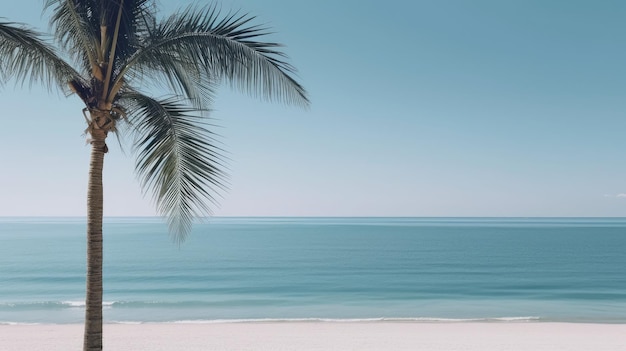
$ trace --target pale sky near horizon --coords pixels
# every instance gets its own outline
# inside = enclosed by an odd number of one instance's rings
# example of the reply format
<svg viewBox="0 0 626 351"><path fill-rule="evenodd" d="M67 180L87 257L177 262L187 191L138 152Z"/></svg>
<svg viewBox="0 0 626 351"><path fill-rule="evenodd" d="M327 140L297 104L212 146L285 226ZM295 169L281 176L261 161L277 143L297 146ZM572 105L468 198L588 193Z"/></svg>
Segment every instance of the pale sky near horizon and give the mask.
<svg viewBox="0 0 626 351"><path fill-rule="evenodd" d="M276 32L268 38L285 44L290 60L298 69L298 80L308 89L312 103L310 110L263 102L223 87L218 94L212 115L220 126L218 131L230 158L230 188L214 213L219 216L626 216L626 1L525 0L423 1L418 0L360 1L221 0L223 9L238 9L258 16L256 23L266 23ZM0 117L0 216L85 216L89 149L82 134L85 127L79 98L11 84L0 88L0 102L4 109ZM156 214L149 197L143 198L134 173L130 147L122 155L113 136L109 142L111 150L105 160L105 216L136 216ZM0 16L47 30L47 15L41 16L42 0L3 1L0 6ZM159 1L164 14L193 1Z"/></svg>

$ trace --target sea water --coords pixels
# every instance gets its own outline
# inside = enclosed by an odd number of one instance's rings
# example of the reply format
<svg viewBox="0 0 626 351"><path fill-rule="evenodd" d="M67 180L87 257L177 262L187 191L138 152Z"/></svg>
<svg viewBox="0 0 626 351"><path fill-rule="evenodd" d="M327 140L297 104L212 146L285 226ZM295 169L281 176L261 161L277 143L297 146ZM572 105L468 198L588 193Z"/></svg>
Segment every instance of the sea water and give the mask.
<svg viewBox="0 0 626 351"><path fill-rule="evenodd" d="M196 224L187 240L179 246L172 241L162 220L157 218L106 218L104 226L104 319L109 323L181 322L200 323L270 320L322 320L481 321L545 321L626 323L626 218L213 218ZM0 324L43 323L80 323L84 317L86 225L84 218L0 218Z"/></svg>

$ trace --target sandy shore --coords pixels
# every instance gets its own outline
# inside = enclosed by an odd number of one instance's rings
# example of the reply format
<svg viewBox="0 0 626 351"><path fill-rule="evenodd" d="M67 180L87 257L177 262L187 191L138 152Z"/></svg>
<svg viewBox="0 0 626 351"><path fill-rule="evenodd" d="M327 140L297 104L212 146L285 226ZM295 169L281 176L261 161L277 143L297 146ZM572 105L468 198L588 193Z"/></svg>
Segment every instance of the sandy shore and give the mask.
<svg viewBox="0 0 626 351"><path fill-rule="evenodd" d="M257 351L302 350L306 351L347 350L371 351L388 350L425 350L504 351L508 350L523 351L549 351L566 350L621 351L626 350L626 324L524 323L410 323L388 322L348 323L326 322L295 322L267 323L176 324L147 324L131 325L111 324L105 326L105 350L127 351L134 350L184 350L189 351L202 350ZM0 350L15 351L37 350L58 351L81 350L82 325L1 325L0 330Z"/></svg>

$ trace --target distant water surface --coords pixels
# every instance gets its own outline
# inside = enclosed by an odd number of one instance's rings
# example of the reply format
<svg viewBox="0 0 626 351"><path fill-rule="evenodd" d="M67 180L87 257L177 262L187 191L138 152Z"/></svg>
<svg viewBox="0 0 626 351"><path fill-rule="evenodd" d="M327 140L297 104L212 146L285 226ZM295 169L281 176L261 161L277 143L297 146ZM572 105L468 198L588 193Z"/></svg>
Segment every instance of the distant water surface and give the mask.
<svg viewBox="0 0 626 351"><path fill-rule="evenodd" d="M193 322L202 323L251 320L430 320L548 321L626 323L626 218L214 218L196 225L189 239L179 246L172 242L162 221L154 218L106 218L105 223L105 321L120 323L167 322ZM81 218L0 218L0 324L27 323L81 323L84 314L85 220Z"/></svg>

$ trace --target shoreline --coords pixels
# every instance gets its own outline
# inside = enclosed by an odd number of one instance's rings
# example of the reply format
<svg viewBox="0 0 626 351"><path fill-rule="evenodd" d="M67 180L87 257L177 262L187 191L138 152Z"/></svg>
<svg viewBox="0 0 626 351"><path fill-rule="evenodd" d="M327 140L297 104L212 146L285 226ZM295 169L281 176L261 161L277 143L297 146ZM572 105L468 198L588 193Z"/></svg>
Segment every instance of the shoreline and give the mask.
<svg viewBox="0 0 626 351"><path fill-rule="evenodd" d="M176 323L104 324L104 350L191 350L248 350L252 351L289 350L317 351L326 350L361 350L366 351L385 350L404 351L420 349L439 351L457 350L482 351L496 350L529 351L575 350L614 351L622 350L626 342L626 324L573 323L551 322L428 322L402 321L340 322L293 321L286 322L258 322ZM29 325L19 324L15 325L0 325L0 350L22 351L40 349L55 351L81 350L83 324L47 324Z"/></svg>
<svg viewBox="0 0 626 351"><path fill-rule="evenodd" d="M554 320L537 317L496 317L492 318L369 318L273 318L228 319L186 320L155 321L113 320L105 320L102 325L210 325L233 324L286 324L290 323L299 324L418 324L537 324L562 324L567 325L571 324L578 325L582 324L593 325L626 325L626 321L620 320L590 320L586 319L576 320ZM63 322L26 322L0 321L0 327L7 326L65 326L82 325L83 321Z"/></svg>

